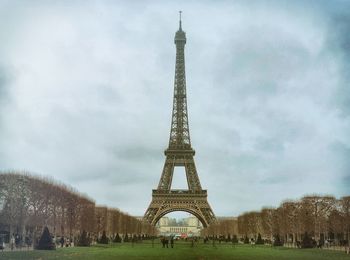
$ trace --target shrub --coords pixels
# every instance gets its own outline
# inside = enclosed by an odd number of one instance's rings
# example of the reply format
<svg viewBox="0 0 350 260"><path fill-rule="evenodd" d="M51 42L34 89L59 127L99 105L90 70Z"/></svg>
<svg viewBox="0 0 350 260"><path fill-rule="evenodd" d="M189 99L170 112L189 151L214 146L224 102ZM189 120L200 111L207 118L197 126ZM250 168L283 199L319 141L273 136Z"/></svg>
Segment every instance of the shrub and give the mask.
<svg viewBox="0 0 350 260"><path fill-rule="evenodd" d="M255 244L264 244L264 242L261 237L261 235L262 234L258 233L258 236L256 241Z"/></svg>
<svg viewBox="0 0 350 260"><path fill-rule="evenodd" d="M124 242L129 242L129 238L127 232L124 237Z"/></svg>
<svg viewBox="0 0 350 260"><path fill-rule="evenodd" d="M117 243L121 243L122 241L122 240L118 233L117 233L113 241L113 242Z"/></svg>
<svg viewBox="0 0 350 260"><path fill-rule="evenodd" d="M48 227L45 226L45 227L39 241L37 246L36 249L41 250L53 250L55 249L55 245L50 234Z"/></svg>
<svg viewBox="0 0 350 260"><path fill-rule="evenodd" d="M100 240L99 241L100 244L108 244L109 241L106 235L106 233L104 230Z"/></svg>
<svg viewBox="0 0 350 260"><path fill-rule="evenodd" d="M245 236L244 240L244 244L249 244L249 240L247 236Z"/></svg>
<svg viewBox="0 0 350 260"><path fill-rule="evenodd" d="M238 239L236 235L233 235L232 239L232 243L237 244L238 243Z"/></svg>
<svg viewBox="0 0 350 260"><path fill-rule="evenodd" d="M90 238L87 234L87 233L84 229L82 233L80 236L78 241L77 246L90 246L91 243Z"/></svg>
<svg viewBox="0 0 350 260"><path fill-rule="evenodd" d="M273 246L283 246L283 242L280 238L279 234L278 234L274 236L275 239L273 243Z"/></svg>
<svg viewBox="0 0 350 260"><path fill-rule="evenodd" d="M309 236L307 232L305 232L305 233L302 240L301 244L301 248L312 248L316 246L314 245L315 243L311 237Z"/></svg>

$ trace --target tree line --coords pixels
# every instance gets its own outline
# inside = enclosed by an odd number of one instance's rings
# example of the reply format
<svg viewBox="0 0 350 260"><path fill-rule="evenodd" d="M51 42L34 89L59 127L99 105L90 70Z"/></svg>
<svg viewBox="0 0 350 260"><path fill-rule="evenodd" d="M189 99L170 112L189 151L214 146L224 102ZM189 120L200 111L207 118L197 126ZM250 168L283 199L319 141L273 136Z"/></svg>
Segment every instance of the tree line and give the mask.
<svg viewBox="0 0 350 260"><path fill-rule="evenodd" d="M285 200L278 208L266 207L258 211L247 212L238 216L237 218L229 218L220 220L203 231L204 236L210 236L226 238L235 235L246 241L252 239L257 240L259 234L267 241L272 242L278 240L280 244L289 243L294 245L308 237L322 246L325 241L339 245L345 245L349 242L350 234L350 196L346 196L338 199L332 196L309 195L295 201L291 200Z"/></svg>
<svg viewBox="0 0 350 260"><path fill-rule="evenodd" d="M0 174L0 234L7 236L7 240L13 233L22 238L30 237L34 240L40 236L45 226L49 228L50 232L53 236L64 237L72 239L81 235L83 231L87 232L90 236L98 238L104 233L110 237L114 237L117 233L127 235L142 235L151 236L157 234L154 227L144 222L117 209L103 206L97 206L94 200L70 187L51 179L30 175L29 173L7 172Z"/></svg>

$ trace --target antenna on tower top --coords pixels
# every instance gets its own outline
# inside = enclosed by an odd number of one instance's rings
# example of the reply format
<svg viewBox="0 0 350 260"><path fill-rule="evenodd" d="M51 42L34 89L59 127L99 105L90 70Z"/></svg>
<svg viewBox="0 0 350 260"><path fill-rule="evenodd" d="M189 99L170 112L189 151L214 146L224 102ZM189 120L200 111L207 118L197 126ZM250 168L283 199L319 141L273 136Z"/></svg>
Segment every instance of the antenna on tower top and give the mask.
<svg viewBox="0 0 350 260"><path fill-rule="evenodd" d="M179 11L179 29L182 30L182 24L181 17L182 11Z"/></svg>

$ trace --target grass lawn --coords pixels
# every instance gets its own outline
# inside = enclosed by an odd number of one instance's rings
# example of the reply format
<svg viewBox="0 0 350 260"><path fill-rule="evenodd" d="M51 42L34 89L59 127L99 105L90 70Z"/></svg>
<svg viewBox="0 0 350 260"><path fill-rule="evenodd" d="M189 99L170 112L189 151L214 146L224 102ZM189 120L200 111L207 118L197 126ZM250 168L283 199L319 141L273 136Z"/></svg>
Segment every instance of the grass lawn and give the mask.
<svg viewBox="0 0 350 260"><path fill-rule="evenodd" d="M133 248L131 243L107 245L104 246L100 245L84 248L85 247L59 248L53 251L41 251L37 250L31 251L0 252L0 259L35 259L39 260L50 259L107 259L242 259L265 260L275 259L306 260L345 259L350 260L350 255L346 255L344 252L316 249L293 249L280 247L278 248L272 248L265 246L258 246L252 247L248 245L238 245L234 247L230 244L217 244L216 249L210 244L197 243L193 248L189 242L181 242L175 241L175 248L162 248L158 241L154 245L154 248L150 242L144 242L140 244L135 244Z"/></svg>

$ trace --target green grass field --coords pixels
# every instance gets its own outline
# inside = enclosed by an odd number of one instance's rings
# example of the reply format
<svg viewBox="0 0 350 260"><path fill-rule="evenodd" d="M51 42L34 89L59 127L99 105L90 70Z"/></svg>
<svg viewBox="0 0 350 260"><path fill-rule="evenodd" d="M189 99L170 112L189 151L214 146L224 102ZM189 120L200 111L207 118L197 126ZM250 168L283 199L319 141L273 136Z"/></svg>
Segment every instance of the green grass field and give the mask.
<svg viewBox="0 0 350 260"><path fill-rule="evenodd" d="M198 243L192 248L190 242L176 242L174 248L162 248L160 243L155 243L153 248L151 242L144 242L141 244L135 244L133 248L131 243L107 245L105 246L100 245L85 248L81 247L65 248L59 248L53 251L40 251L36 250L32 251L0 252L0 259L35 259L39 260L50 259L82 259L86 260L91 259L239 259L268 260L275 259L306 260L345 259L350 260L350 255L346 255L344 252L315 249L293 249L280 247L278 248L271 248L267 246L258 246L252 247L248 245L238 245L234 247L230 244L217 244L216 248L209 244Z"/></svg>

